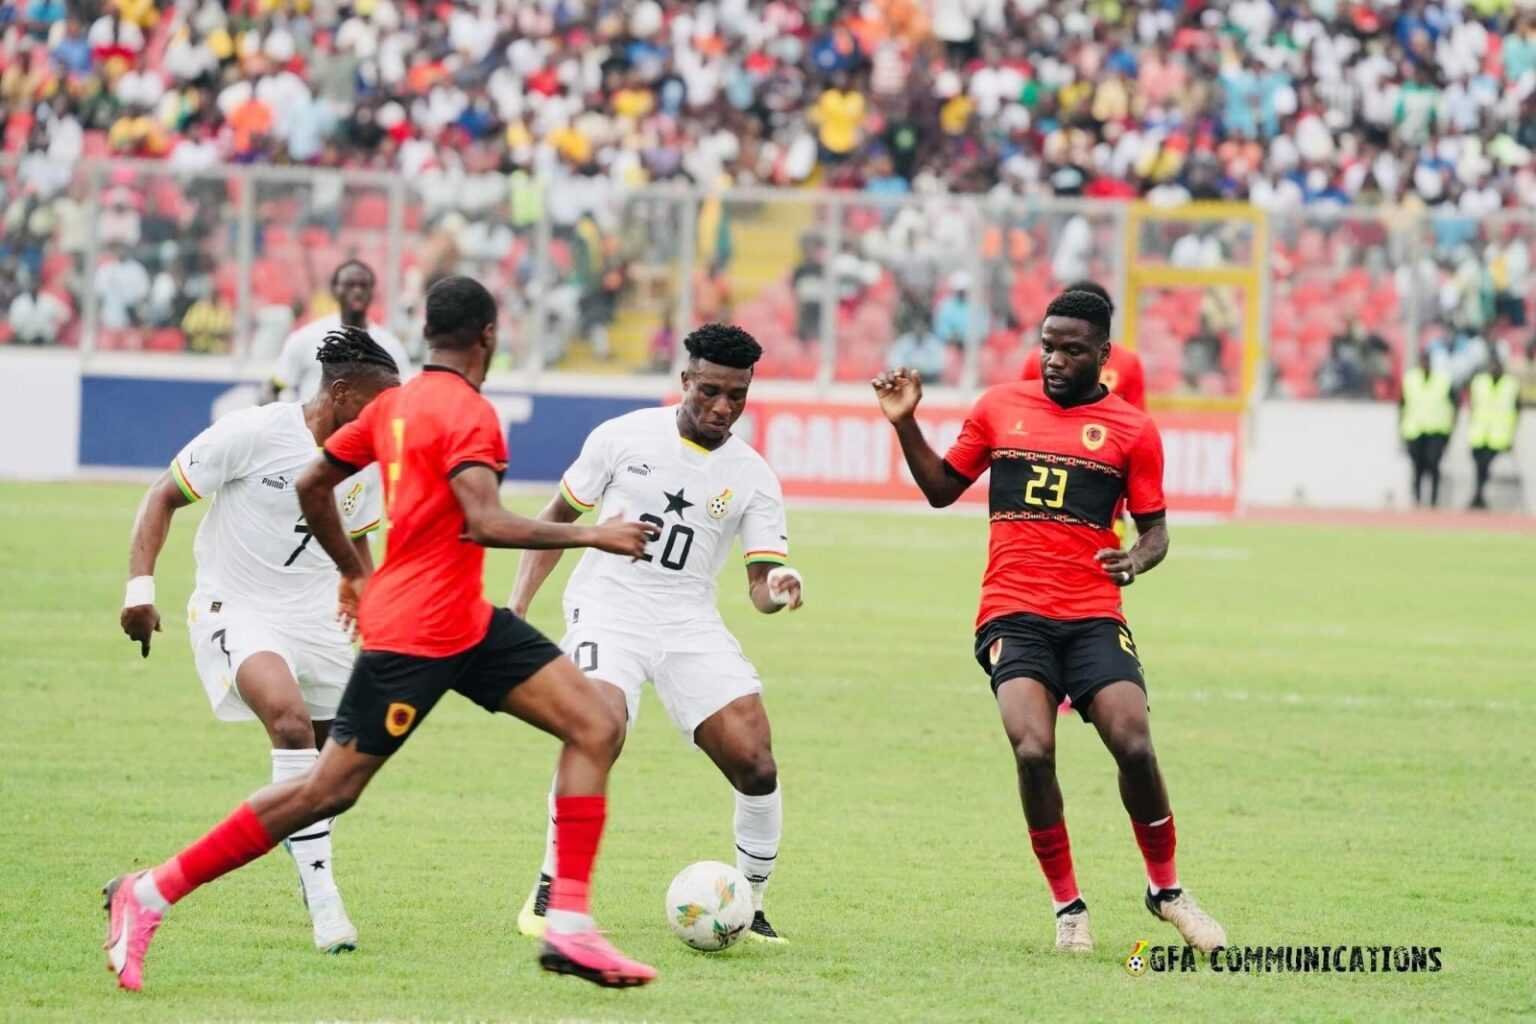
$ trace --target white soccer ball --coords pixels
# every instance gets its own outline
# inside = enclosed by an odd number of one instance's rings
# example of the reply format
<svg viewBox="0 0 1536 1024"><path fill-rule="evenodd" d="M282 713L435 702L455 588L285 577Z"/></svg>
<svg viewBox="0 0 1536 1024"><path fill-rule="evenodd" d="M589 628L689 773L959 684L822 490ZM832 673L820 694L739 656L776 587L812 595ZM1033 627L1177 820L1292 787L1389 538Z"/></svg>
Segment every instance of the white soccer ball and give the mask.
<svg viewBox="0 0 1536 1024"><path fill-rule="evenodd" d="M681 871L671 883L667 892L665 910L668 923L674 933L687 945L702 951L720 951L728 948L744 937L752 922L755 911L750 883L736 868L720 862L702 861L691 865Z"/></svg>

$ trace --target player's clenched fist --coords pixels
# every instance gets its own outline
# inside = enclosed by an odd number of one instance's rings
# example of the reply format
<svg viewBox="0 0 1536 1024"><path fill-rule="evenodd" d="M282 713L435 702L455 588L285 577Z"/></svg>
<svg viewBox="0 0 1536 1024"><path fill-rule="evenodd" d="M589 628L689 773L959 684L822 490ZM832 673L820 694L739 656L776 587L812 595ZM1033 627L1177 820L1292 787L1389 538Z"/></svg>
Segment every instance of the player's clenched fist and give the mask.
<svg viewBox="0 0 1536 1024"><path fill-rule="evenodd" d="M909 417L913 414L922 397L922 387L920 375L914 370L902 368L883 373L871 381L872 385L878 398L881 410L893 424Z"/></svg>
<svg viewBox="0 0 1536 1024"><path fill-rule="evenodd" d="M593 530L593 541L591 546L603 551L638 559L644 555L648 543L659 536L660 530L652 524L639 522L625 522L614 520L598 526Z"/></svg>
<svg viewBox="0 0 1536 1024"><path fill-rule="evenodd" d="M147 658L149 653L152 633L161 631L161 620L157 608L152 604L123 607L120 616L120 625L126 635L132 640L141 644L141 657Z"/></svg>

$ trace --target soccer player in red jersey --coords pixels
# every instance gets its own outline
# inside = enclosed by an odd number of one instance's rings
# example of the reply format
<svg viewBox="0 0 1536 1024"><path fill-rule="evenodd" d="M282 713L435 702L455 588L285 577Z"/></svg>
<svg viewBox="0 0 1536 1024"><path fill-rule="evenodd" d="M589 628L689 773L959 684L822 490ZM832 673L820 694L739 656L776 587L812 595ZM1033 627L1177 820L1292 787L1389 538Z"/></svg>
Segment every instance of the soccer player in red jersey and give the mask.
<svg viewBox="0 0 1536 1024"><path fill-rule="evenodd" d="M623 721L561 650L507 609L494 609L483 595L484 547L593 548L639 558L656 531L645 523L615 523L586 528L522 518L501 508L497 488L507 460L505 438L495 410L478 392L496 347L496 303L482 285L466 277L450 277L434 285L425 299L429 366L407 384L384 392L355 420L332 435L298 483L301 508L314 536L339 567L341 617L358 625L363 643L321 755L309 775L260 789L206 835L152 870L122 875L108 884L108 963L124 989L140 989L146 948L167 909L195 889L267 853L283 837L351 808L372 778L450 688L490 710L512 714L558 737L564 745L557 765L557 861L541 967L614 987L645 984L656 971L622 956L597 931L589 913L588 887L605 820L607 778L622 741ZM348 538L333 493L338 483L374 461L382 463L389 530L384 567L371 576Z"/></svg>
<svg viewBox="0 0 1536 1024"><path fill-rule="evenodd" d="M1145 380L1144 370L1139 356L1133 351L1120 345L1111 344L1107 361L1100 371L1099 381L1106 389L1142 411L1146 411ZM1098 295L1108 306L1112 315L1114 311L1113 301L1107 289L1097 282L1085 279L1073 283L1064 288L1065 292L1080 291ZM1042 379L1042 365L1041 350L1037 348L1030 353L1024 364L1020 379L1037 381ZM1128 529L1123 515L1125 508L1123 500L1116 508L1113 527L1118 543L1124 540ZM1071 699L1064 699L1057 710L1063 715L1071 711Z"/></svg>
<svg viewBox="0 0 1536 1024"><path fill-rule="evenodd" d="M1111 345L1108 360L1100 372L1100 381L1109 391L1140 410L1146 411L1145 374L1142 362L1136 352L1121 345ZM1081 291L1097 295L1109 305L1112 314L1114 310L1113 301L1107 289L1096 281L1082 280L1068 285L1064 292ZM1023 366L1021 380L1042 380L1042 362L1040 349L1036 349L1030 353Z"/></svg>
<svg viewBox="0 0 1536 1024"><path fill-rule="evenodd" d="M1151 418L1109 392L1098 377L1109 356L1110 305L1098 295L1067 291L1051 302L1042 325L1043 382L1022 381L993 387L980 396L950 451L941 459L924 438L913 415L921 399L921 381L913 370L890 371L872 381L882 410L893 425L914 478L933 507L948 506L990 467L990 538L974 652L990 679L1006 733L1015 752L1020 793L1032 844L1052 893L1059 950L1088 953L1093 948L1087 909L1075 879L1054 759L1056 703L1065 696L1093 724L1118 765L1120 793L1145 863L1149 885L1144 902L1153 915L1174 924L1188 943L1206 951L1226 944L1225 932L1180 886L1175 865L1175 832L1169 801L1151 743L1145 683L1133 638L1125 620L1119 590L1162 562L1169 546L1162 487L1163 456L1159 434ZM1130 551L1120 549L1111 526L1121 497L1125 497L1140 534Z"/></svg>

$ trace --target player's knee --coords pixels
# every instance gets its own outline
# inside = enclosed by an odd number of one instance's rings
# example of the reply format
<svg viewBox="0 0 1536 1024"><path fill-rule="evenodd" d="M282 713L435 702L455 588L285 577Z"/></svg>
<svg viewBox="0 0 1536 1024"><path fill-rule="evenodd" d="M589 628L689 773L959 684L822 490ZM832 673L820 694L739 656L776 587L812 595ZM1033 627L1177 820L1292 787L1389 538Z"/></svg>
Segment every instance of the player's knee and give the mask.
<svg viewBox="0 0 1536 1024"><path fill-rule="evenodd" d="M279 749L309 749L315 746L315 732L307 711L301 704L295 707L281 709L270 716L266 724L273 747Z"/></svg>
<svg viewBox="0 0 1536 1024"><path fill-rule="evenodd" d="M776 762L770 753L764 752L751 758L737 767L733 773L732 784L737 791L749 796L764 796L772 793L777 787L777 773Z"/></svg>
<svg viewBox="0 0 1536 1024"><path fill-rule="evenodd" d="M1141 773L1154 770L1156 762L1155 754L1150 736L1144 731L1116 738L1112 751L1120 770L1130 773Z"/></svg>
<svg viewBox="0 0 1536 1024"><path fill-rule="evenodd" d="M566 741L581 750L594 760L611 762L616 760L623 745L625 729L625 718L601 704L590 708L592 713L588 715L572 729Z"/></svg>
<svg viewBox="0 0 1536 1024"><path fill-rule="evenodd" d="M1024 736L1014 742L1014 754L1018 770L1021 776L1030 777L1039 777L1048 776L1054 773L1054 744L1042 737Z"/></svg>

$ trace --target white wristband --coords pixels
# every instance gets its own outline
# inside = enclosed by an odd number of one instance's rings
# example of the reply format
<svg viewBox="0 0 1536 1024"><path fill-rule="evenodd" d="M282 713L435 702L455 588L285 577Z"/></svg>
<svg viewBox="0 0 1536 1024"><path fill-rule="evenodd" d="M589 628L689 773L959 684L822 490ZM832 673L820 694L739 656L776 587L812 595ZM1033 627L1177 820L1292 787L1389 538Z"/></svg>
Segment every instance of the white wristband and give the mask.
<svg viewBox="0 0 1536 1024"><path fill-rule="evenodd" d="M796 569L786 566L777 566L769 571L767 578L768 596L773 603L782 606L788 604L789 600L788 594L781 592L780 588L788 581L792 580L801 585L803 594L803 579Z"/></svg>
<svg viewBox="0 0 1536 1024"><path fill-rule="evenodd" d="M127 583L124 601L124 608L148 605L153 605L155 601L155 582L153 576L139 576L130 579Z"/></svg>

